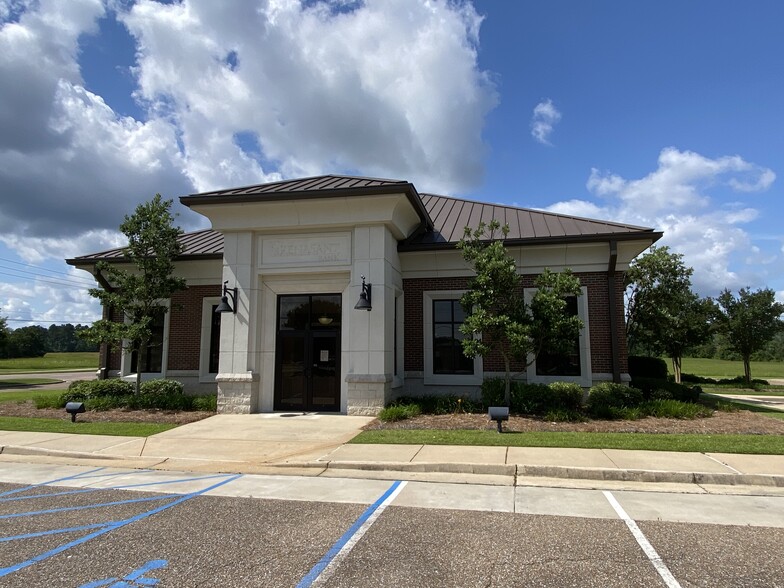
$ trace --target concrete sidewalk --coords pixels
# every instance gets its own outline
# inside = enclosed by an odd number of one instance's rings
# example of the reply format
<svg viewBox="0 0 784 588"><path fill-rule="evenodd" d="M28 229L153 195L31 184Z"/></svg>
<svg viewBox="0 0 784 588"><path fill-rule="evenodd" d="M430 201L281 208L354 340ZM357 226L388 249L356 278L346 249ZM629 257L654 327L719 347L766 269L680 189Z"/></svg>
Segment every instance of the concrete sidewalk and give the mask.
<svg viewBox="0 0 784 588"><path fill-rule="evenodd" d="M89 435L0 431L0 453L7 459L112 465L141 468L211 472L269 473L337 477L352 477L467 482L498 485L544 485L569 480L574 484L648 483L693 485L753 486L784 490L784 455L712 454L622 450L518 447L347 444L371 418L312 414L274 414L219 415L145 438Z"/></svg>

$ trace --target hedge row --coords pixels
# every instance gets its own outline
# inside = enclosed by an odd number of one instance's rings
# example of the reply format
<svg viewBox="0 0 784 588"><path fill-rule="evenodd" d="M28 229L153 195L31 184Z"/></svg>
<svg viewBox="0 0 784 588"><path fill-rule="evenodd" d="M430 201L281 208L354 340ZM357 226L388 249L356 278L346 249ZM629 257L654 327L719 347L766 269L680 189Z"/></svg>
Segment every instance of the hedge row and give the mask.
<svg viewBox="0 0 784 588"><path fill-rule="evenodd" d="M183 386L181 382L164 379L151 380L141 383L139 396L135 394L135 386L131 383L117 379L102 380L75 381L70 384L68 390L59 397L58 403L61 408L69 401L83 402L87 410L106 410L120 408L135 410L147 409L215 411L217 407L217 395L201 396L191 396L183 394Z"/></svg>

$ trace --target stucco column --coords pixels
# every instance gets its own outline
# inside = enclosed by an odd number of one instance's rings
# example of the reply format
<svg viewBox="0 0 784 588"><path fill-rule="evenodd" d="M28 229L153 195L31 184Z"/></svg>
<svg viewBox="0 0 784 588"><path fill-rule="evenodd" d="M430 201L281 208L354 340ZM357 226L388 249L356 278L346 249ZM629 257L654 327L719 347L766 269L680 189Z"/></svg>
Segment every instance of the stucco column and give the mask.
<svg viewBox="0 0 784 588"><path fill-rule="evenodd" d="M254 371L253 354L255 346L255 313L257 294L255 289L254 238L251 232L224 233L224 254L223 281L228 281L228 288L237 287L236 313L224 313L221 319L221 333L219 363L219 372L215 379L218 385L218 413L249 413L258 411L259 381L259 373Z"/></svg>
<svg viewBox="0 0 784 588"><path fill-rule="evenodd" d="M390 398L394 367L393 347L394 337L394 304L395 288L402 284L396 247L397 242L384 225L354 228L353 257L349 304L344 312L351 313L348 345L347 396L347 413L355 415L376 415ZM361 292L362 275L366 277L366 282L372 285L372 311L360 311L353 308Z"/></svg>

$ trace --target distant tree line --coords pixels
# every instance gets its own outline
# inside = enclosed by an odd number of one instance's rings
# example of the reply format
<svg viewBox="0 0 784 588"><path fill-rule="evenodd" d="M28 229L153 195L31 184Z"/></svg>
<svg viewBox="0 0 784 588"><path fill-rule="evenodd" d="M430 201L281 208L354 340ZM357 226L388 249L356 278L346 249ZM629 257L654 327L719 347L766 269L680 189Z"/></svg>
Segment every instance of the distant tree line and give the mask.
<svg viewBox="0 0 784 588"><path fill-rule="evenodd" d="M40 357L50 352L90 352L98 350L98 345L90 342L80 337L79 333L89 328L87 325L73 324L52 325L47 328L39 326L27 326L14 329L9 329L6 324L6 320L0 317L0 358Z"/></svg>

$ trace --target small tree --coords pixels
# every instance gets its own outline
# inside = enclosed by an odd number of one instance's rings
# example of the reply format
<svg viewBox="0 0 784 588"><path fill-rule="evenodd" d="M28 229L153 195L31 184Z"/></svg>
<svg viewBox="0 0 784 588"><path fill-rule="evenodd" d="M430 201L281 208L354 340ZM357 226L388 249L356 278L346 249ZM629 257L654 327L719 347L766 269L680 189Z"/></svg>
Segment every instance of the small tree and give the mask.
<svg viewBox="0 0 784 588"><path fill-rule="evenodd" d="M96 273L103 274L111 288L95 288L90 290L90 294L99 299L104 306L114 310L126 319L120 322L104 319L95 322L83 335L92 342L121 346L124 352L137 352L136 393L140 390L143 357L152 337L151 327L155 318L169 310L164 303L175 292L185 288L185 279L172 276L175 258L182 253L183 247L178 238L182 233L182 229L173 226L173 216L170 211L172 200L163 201L159 193L149 202L140 204L131 216L126 215L119 229L128 239L128 245L125 251L125 259L131 263L131 270L103 261L96 263Z"/></svg>
<svg viewBox="0 0 784 588"><path fill-rule="evenodd" d="M724 290L717 299L716 325L719 332L725 336L731 348L741 355L744 365L744 373L746 384L750 386L752 381L750 363L751 355L765 346L784 326L780 318L784 311L784 305L775 301L775 292L771 289L763 289L753 292L746 288L741 288L737 299L729 290Z"/></svg>
<svg viewBox="0 0 784 588"><path fill-rule="evenodd" d="M6 345L8 338L9 333L7 325L7 317L0 317L0 357L5 357Z"/></svg>
<svg viewBox="0 0 784 588"><path fill-rule="evenodd" d="M693 269L684 265L682 254L671 253L668 247L654 247L646 255L634 261L626 273L627 294L626 317L626 330L630 349L641 350L654 355L665 353L671 358L676 381L680 383L682 358L686 349L704 342L709 336L709 322L712 305L710 301L701 299L691 291L691 277Z"/></svg>
<svg viewBox="0 0 784 588"><path fill-rule="evenodd" d="M521 361L527 367L544 351L556 354L567 352L582 327L582 321L577 317L567 315L565 297L581 294L579 281L568 269L562 273L554 273L547 269L536 280L537 291L528 306L525 301L520 276L517 272L515 260L507 253L499 233L505 238L510 228L494 220L488 224L480 223L477 229L465 228L464 236L457 245L463 256L476 273L461 301L466 316L460 331L466 336L462 341L463 352L468 357L485 356L496 349L503 359L505 370L505 402L508 407L511 400L510 387L512 361Z"/></svg>

